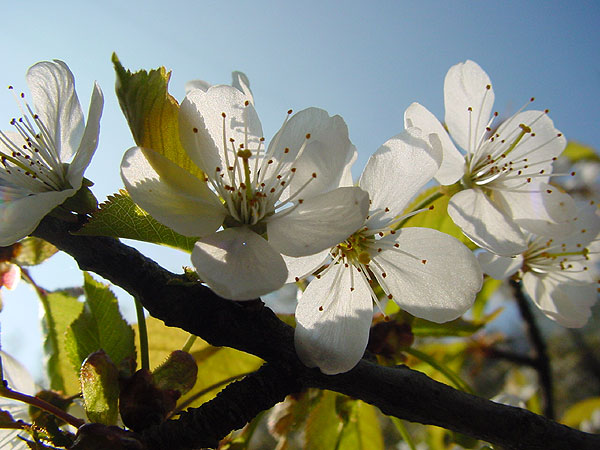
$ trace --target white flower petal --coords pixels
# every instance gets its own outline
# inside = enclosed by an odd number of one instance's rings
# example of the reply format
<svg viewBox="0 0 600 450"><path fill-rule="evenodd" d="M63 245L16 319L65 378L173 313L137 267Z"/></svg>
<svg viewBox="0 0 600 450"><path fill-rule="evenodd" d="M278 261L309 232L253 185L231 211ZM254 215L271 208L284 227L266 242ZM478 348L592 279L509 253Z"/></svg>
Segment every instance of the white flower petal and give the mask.
<svg viewBox="0 0 600 450"><path fill-rule="evenodd" d="M289 195L293 195L306 181L311 180L310 184L301 192L304 198L313 196L339 187L344 171L354 156L356 149L349 139L347 126L341 116L330 117L326 111L316 108L308 108L293 115L271 140L269 147L269 152L273 152L273 159L277 162L267 167L267 177L272 176L277 169L278 161L283 158L284 163L278 172L284 172L294 167L296 171L289 188ZM306 147L301 156L296 160L299 151L306 143ZM283 152L286 148L290 149L288 153ZM310 179L317 173L316 179Z"/></svg>
<svg viewBox="0 0 600 450"><path fill-rule="evenodd" d="M16 391L29 395L35 395L36 391L35 382L27 369L18 361L4 351L0 351L0 356L2 360L3 375L9 388Z"/></svg>
<svg viewBox="0 0 600 450"><path fill-rule="evenodd" d="M434 178L442 185L449 185L454 183L460 179L464 174L465 159L451 140L447 132L437 118L423 106L417 103L413 103L407 109L404 114L405 128L414 127L419 128L425 135L429 135L433 134L437 136L443 151L443 159L440 167Z"/></svg>
<svg viewBox="0 0 600 450"><path fill-rule="evenodd" d="M545 315L565 327L574 328L584 327L591 315L591 308L597 300L597 292L595 283L583 284L561 283L548 275L540 277L528 271L523 278L524 290L531 298Z"/></svg>
<svg viewBox="0 0 600 450"><path fill-rule="evenodd" d="M328 248L316 254L300 257L293 257L285 255L282 255L287 267L288 273L288 277L285 283L291 283L304 278L314 273L317 269L323 265L329 256L330 249Z"/></svg>
<svg viewBox="0 0 600 450"><path fill-rule="evenodd" d="M235 157L232 147L237 151L242 143L245 148L256 149L262 136L262 128L257 113L247 97L237 89L231 86L219 85L210 87L206 93L198 89L188 92L180 107L179 118L179 130L182 143L191 159L210 177L215 177L215 167L219 167L225 171L226 165L225 151L229 161L232 165ZM225 134L222 126L225 126ZM230 139L234 140L233 144Z"/></svg>
<svg viewBox="0 0 600 450"><path fill-rule="evenodd" d="M68 162L79 147L84 131L83 113L75 90L74 77L67 65L61 60L39 62L27 70L26 78L32 97L34 110L47 128L59 153L60 158L62 162Z"/></svg>
<svg viewBox="0 0 600 450"><path fill-rule="evenodd" d="M250 102L254 105L254 100L252 92L250 88L250 83L249 79L246 74L240 71L232 71L232 86L243 92Z"/></svg>
<svg viewBox="0 0 600 450"><path fill-rule="evenodd" d="M343 187L305 200L290 212L284 210L274 215L267 224L267 232L269 243L281 253L290 256L302 256L311 255L338 244L360 228L363 224L368 210L368 194L359 188L355 187Z"/></svg>
<svg viewBox="0 0 600 450"><path fill-rule="evenodd" d="M442 156L440 151L435 151L428 143L417 134L412 134L406 131L389 140L374 153L370 158L359 181L359 186L369 193L371 202L370 209L370 217L367 221L367 226L375 229L386 225L397 216L401 214L412 198L423 186L429 182L438 170ZM388 213L384 212L387 207Z"/></svg>
<svg viewBox="0 0 600 450"><path fill-rule="evenodd" d="M89 165L97 147L98 143L100 128L100 120L102 113L104 101L103 94L98 84L95 82L90 104L87 121L82 139L73 160L68 168L67 179L73 188L78 189L81 187L81 181L85 170Z"/></svg>
<svg viewBox="0 0 600 450"><path fill-rule="evenodd" d="M446 76L444 84L445 114L445 121L451 136L458 145L468 152L473 152L481 138L486 133L485 129L490 118L494 101L494 94L489 77L477 63L468 60L450 68Z"/></svg>
<svg viewBox="0 0 600 450"><path fill-rule="evenodd" d="M497 191L495 198L506 213L520 226L526 230L540 236L564 236L569 234L573 229L572 219L576 216L576 208L573 199L567 194L563 193L556 187L543 183L531 182L523 191Z"/></svg>
<svg viewBox="0 0 600 450"><path fill-rule="evenodd" d="M45 215L61 204L69 197L75 194L75 189L67 189L69 190L43 192L21 198L4 203L0 203L0 246L8 246L28 235L34 230Z"/></svg>
<svg viewBox="0 0 600 450"><path fill-rule="evenodd" d="M463 314L471 307L482 284L483 277L480 266L472 252L455 238L435 230L427 228L406 228L383 239L399 244L398 248L389 246L373 258L386 274L385 281L396 303L413 315L440 323L455 319ZM371 264L373 271L376 265Z"/></svg>
<svg viewBox="0 0 600 450"><path fill-rule="evenodd" d="M373 313L372 302L368 285L362 276L353 273L354 267L345 268L343 264L338 264L333 267L320 279L313 280L306 289L298 303L296 314L295 345L299 357L304 364L310 367L319 367L323 373L331 375L346 372L352 369L362 357L368 342L369 331Z"/></svg>
<svg viewBox="0 0 600 450"><path fill-rule="evenodd" d="M192 253L191 259L201 279L213 290L222 297L234 300L249 300L274 291L282 287L287 277L287 269L281 255L274 250L264 238L245 227L237 227L226 229L210 235L198 241Z"/></svg>
<svg viewBox="0 0 600 450"><path fill-rule="evenodd" d="M525 237L517 225L497 208L483 192L478 189L468 189L455 194L450 200L448 207L448 213L456 225L460 227L463 233L477 245L498 255L511 256L523 252L527 247Z"/></svg>
<svg viewBox="0 0 600 450"><path fill-rule="evenodd" d="M482 268L483 272L495 279L500 280L506 279L518 271L523 266L523 256L519 255L512 257L500 256L484 251L477 254L477 258Z"/></svg>
<svg viewBox="0 0 600 450"><path fill-rule="evenodd" d="M121 163L121 176L125 185L133 200L158 221L180 233L187 236L201 236L215 231L221 226L226 215L225 210L213 192L209 189L204 181L200 180L155 151L138 147L133 147L126 152Z"/></svg>

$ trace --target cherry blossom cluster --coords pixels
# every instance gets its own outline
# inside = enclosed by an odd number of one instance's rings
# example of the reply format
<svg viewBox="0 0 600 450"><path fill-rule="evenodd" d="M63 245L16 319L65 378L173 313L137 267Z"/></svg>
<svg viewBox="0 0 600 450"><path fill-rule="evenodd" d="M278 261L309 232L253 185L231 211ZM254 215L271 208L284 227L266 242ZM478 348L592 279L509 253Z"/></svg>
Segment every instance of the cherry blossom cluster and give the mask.
<svg viewBox="0 0 600 450"><path fill-rule="evenodd" d="M350 171L357 154L343 119L316 107L286 114L282 126L268 142L264 137L247 77L236 71L232 86L190 82L179 110L179 139L188 156L203 172L201 179L150 148L134 147L127 150L121 163L121 177L132 199L154 218L182 235L198 238L190 258L201 281L227 300L250 300L277 290L289 282L309 281L297 304L295 341L298 355L305 364L332 375L352 369L365 352L374 311L384 311L383 303L391 300L414 316L440 323L458 318L470 309L482 284L483 271L496 278L521 277L526 292L546 315L566 326L583 326L597 297L597 274L594 258L600 225L595 204L578 210L574 200L551 182L553 163L565 148L566 138L555 128L546 111L522 110L502 122L493 111L494 93L489 76L473 61L453 65L444 80L445 126L423 106L414 102L405 112L405 130L387 140L371 157L355 185ZM75 194L82 185L83 174L97 146L103 95L95 85L86 126L75 91L73 77L64 62L41 62L30 68L27 78L32 94L33 106L22 100L24 116L10 121L14 129L0 133L0 245L10 245L33 231L44 216ZM479 250L474 253L454 237L434 229L403 226L410 216L430 212L434 198L450 195L447 213ZM416 196L433 183L441 184L439 192L412 209Z"/></svg>

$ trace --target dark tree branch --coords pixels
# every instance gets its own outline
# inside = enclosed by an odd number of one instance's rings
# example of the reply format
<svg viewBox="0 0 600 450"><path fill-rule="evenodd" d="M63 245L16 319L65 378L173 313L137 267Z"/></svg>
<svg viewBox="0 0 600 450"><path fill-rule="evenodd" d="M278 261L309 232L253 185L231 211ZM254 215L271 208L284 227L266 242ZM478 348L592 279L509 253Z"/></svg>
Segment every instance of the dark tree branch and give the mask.
<svg viewBox="0 0 600 450"><path fill-rule="evenodd" d="M527 355L524 355L501 349L497 347L491 347L485 349L486 355L490 357L490 358L503 359L519 365L529 366L530 367L535 368L536 362L535 358Z"/></svg>
<svg viewBox="0 0 600 450"><path fill-rule="evenodd" d="M514 280L510 280L510 284L519 309L520 314L523 319L527 336L532 347L533 357L535 363L533 366L537 372L541 389L544 405L543 410L546 417L554 419L555 415L554 408L553 383L551 368L546 345L530 307L529 301L526 298L522 290L520 282Z"/></svg>
<svg viewBox="0 0 600 450"><path fill-rule="evenodd" d="M268 364L255 374L228 386L213 400L196 409L192 409L177 419L147 433L148 447L154 448L179 434L188 434L191 440L181 445L183 449L208 443L212 445L230 431L240 427L260 411L271 407L290 393L309 387L333 390L373 404L385 413L407 420L440 426L511 449L600 449L600 436L580 432L524 410L502 405L457 391L406 367L389 368L376 365L364 359L350 372L334 376L323 375L318 370L306 368L297 358L293 343L293 329L279 320L274 313L259 301L235 302L222 299L200 284L186 283L183 277L170 273L137 251L111 238L74 236L67 232L64 223L52 218L45 218L34 234L72 255L83 270L93 271L125 289L140 300L150 313L170 326L176 326L201 337L213 345L231 347L262 357Z"/></svg>

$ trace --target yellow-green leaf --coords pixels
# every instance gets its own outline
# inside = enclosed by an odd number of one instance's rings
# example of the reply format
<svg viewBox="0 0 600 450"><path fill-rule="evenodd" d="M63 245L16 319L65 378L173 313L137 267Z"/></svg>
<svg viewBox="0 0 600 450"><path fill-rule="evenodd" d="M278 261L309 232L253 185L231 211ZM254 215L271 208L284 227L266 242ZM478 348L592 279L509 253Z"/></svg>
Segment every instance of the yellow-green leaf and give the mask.
<svg viewBox="0 0 600 450"><path fill-rule="evenodd" d="M573 163L581 161L587 161L600 162L600 158L597 153L595 149L591 147L575 141L570 141L561 155L566 157Z"/></svg>
<svg viewBox="0 0 600 450"><path fill-rule="evenodd" d="M100 350L89 355L83 362L80 375L82 395L87 416L92 422L101 423L105 425L115 425L118 417L118 406L119 390L118 369L104 351Z"/></svg>
<svg viewBox="0 0 600 450"><path fill-rule="evenodd" d="M84 309L67 330L66 341L66 346L69 357L74 367L79 368L85 358L92 353L101 349L105 351L112 361L118 365L126 358L135 356L134 331L121 316L116 298L108 286L93 279L88 273L84 273L84 287L86 298Z"/></svg>
<svg viewBox="0 0 600 450"><path fill-rule="evenodd" d="M448 203L451 197L446 195L442 195L431 202L425 205L424 201L438 192L440 187L434 186L424 191L410 204L404 213L408 213L420 207L429 207L433 206L433 209L422 212L406 220L402 226L403 228L408 227L418 227L433 228L457 238L471 249L479 248L463 234L459 227L454 224L447 212Z"/></svg>
<svg viewBox="0 0 600 450"><path fill-rule="evenodd" d="M168 92L170 73L163 67L149 71L141 70L134 73L124 68L115 53L112 58L116 73L116 93L122 110L128 122L135 141L138 146L150 148L160 153L173 162L203 180L203 173L191 160L180 143L178 118L179 110L179 104Z"/></svg>
<svg viewBox="0 0 600 450"><path fill-rule="evenodd" d="M337 449L342 450L378 450L384 448L383 438L376 411L374 407L363 402L329 391L324 391L315 407L311 411L307 420L305 436L306 440L306 448L317 450Z"/></svg>
<svg viewBox="0 0 600 450"><path fill-rule="evenodd" d="M581 401L573 405L565 412L560 421L562 423L568 426L576 428L585 420L589 420L594 412L600 409L600 397L592 397Z"/></svg>
<svg viewBox="0 0 600 450"><path fill-rule="evenodd" d="M257 370L264 363L261 359L249 354L226 347L214 347L198 338L188 352L194 357L198 367L196 386L178 401L179 405L185 402L186 406L198 406L214 397L225 385L233 381L232 378ZM156 367L168 358L172 351L182 348L190 334L178 328L164 326L163 322L148 316L146 322L148 333L150 366ZM207 390L210 386L219 385L216 389Z"/></svg>
<svg viewBox="0 0 600 450"><path fill-rule="evenodd" d="M135 204L125 189L118 192L108 197L107 201L103 202L87 224L75 234L86 235L97 235L131 239L169 246L191 252L198 238L183 236L157 221Z"/></svg>
<svg viewBox="0 0 600 450"><path fill-rule="evenodd" d="M34 237L28 237L18 242L18 252L13 261L16 264L20 266L31 266L40 264L55 254L58 250L55 246L42 239Z"/></svg>
<svg viewBox="0 0 600 450"><path fill-rule="evenodd" d="M51 389L62 391L69 395L79 392L78 366L76 370L68 361L65 340L65 333L74 320L78 317L83 309L83 303L78 300L78 293L66 290L51 292L41 291L38 292L44 311L42 319L42 327L44 335L44 350L47 360L46 365Z"/></svg>

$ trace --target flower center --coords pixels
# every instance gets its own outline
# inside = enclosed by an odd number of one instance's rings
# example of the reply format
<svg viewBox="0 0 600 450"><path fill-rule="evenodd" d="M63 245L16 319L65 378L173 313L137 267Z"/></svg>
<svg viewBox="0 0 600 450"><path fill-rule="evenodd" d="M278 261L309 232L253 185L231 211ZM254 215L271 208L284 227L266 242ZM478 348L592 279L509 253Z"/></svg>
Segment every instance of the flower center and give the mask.
<svg viewBox="0 0 600 450"><path fill-rule="evenodd" d="M9 132L0 131L0 162L5 169L0 171L0 178L12 185L24 188L30 192L42 192L50 190L55 190L59 191L70 187L66 181L66 165L61 162L58 150L50 132L39 116L32 109L24 99L23 92L17 99L23 112L23 116L17 119L13 118L10 123L15 131Z"/></svg>
<svg viewBox="0 0 600 450"><path fill-rule="evenodd" d="M223 151L225 167L216 166L212 174L207 174L206 179L220 197L229 214L223 225L227 227L248 225L259 234L266 233L266 223L270 217L277 213L287 214L304 201L299 197L304 188L318 176L313 172L295 192L289 192L289 187L297 172L295 165L309 142L311 135L306 133L304 141L293 157L289 147L280 146L278 136L267 151L264 146L264 137L256 138L248 133L248 126L244 123L244 142L236 142L234 138L228 137L227 114L222 112L223 134ZM282 127L282 131L287 124L292 111L289 110ZM283 202L279 200L287 189L289 194ZM245 102L245 107L249 107L249 102ZM194 133L199 131L194 127Z"/></svg>

